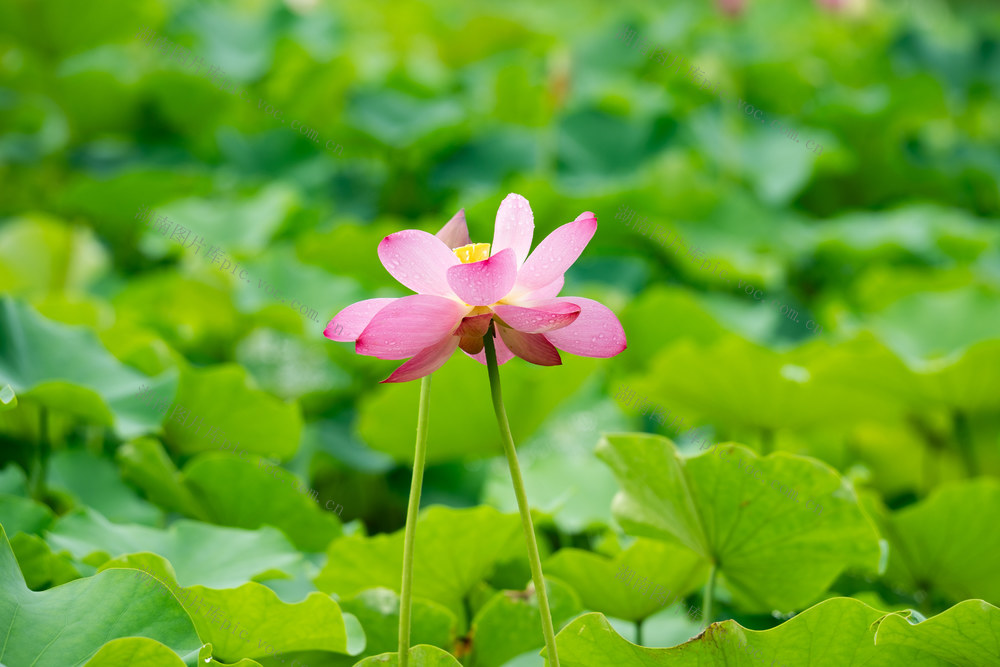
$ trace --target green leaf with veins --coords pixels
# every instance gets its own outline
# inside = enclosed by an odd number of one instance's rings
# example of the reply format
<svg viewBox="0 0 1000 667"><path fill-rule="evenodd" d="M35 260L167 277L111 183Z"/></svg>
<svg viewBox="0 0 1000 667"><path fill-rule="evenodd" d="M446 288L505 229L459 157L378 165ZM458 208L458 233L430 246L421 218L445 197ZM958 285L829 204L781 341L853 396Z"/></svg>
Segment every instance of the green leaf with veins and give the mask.
<svg viewBox="0 0 1000 667"><path fill-rule="evenodd" d="M476 614L472 624L473 652L466 664L476 667L500 667L516 656L532 649L540 649L544 644L544 638L541 631L538 601L533 584L524 591L501 590L497 592ZM570 586L558 580L545 577L552 620L557 631L566 622L581 611L580 601Z"/></svg>
<svg viewBox="0 0 1000 667"><path fill-rule="evenodd" d="M715 563L737 607L758 613L803 609L823 594L840 573L849 568L875 573L880 563L879 537L869 518L860 509L851 486L830 467L816 460L779 452L760 459L748 448L729 443L694 458L681 457L670 440L652 435L609 435L599 443L598 454L612 469L622 488L614 502L613 513L626 532L680 543L696 553L708 564ZM778 491L776 486L796 491L795 499ZM813 510L813 502L822 507L819 513Z"/></svg>
<svg viewBox="0 0 1000 667"><path fill-rule="evenodd" d="M147 583L160 582L179 600L193 621L202 641L212 644L214 656L221 660L230 661L303 651L319 651L356 654L364 647L364 634L356 618L342 613L339 605L328 596L315 592L308 595L305 600L294 604L284 602L266 586L253 582L222 590L197 585L179 588L172 566L166 559L151 553L140 553L109 561L101 569L136 568L127 570L133 576Z"/></svg>
<svg viewBox="0 0 1000 667"><path fill-rule="evenodd" d="M482 506L468 509L456 509L434 506L424 510L417 523L417 534L421 536L415 543L413 582L413 595L443 604L462 621L462 631L466 622L463 600L476 584L487 577L494 566L498 555L513 541L520 539L521 525L517 515L504 515L491 508ZM403 529L392 534L369 537L354 535L337 539L327 550L327 563L314 581L318 589L342 597L354 595L366 589L380 586L399 592L402 570Z"/></svg>
<svg viewBox="0 0 1000 667"><path fill-rule="evenodd" d="M414 667L462 667L462 663L458 662L452 655L436 647L427 645L418 645L409 648L409 666ZM354 667L398 667L398 651L367 658L357 663Z"/></svg>
<svg viewBox="0 0 1000 667"><path fill-rule="evenodd" d="M22 401L30 399L46 407L71 414L90 422L114 427L121 436L130 437L157 429L160 421L151 406L146 406L136 394L142 384L147 384L158 398L173 396L177 381L170 373L151 378L121 363L104 348L93 333L85 328L68 326L45 319L29 306L5 296L0 298L0 377L4 377Z"/></svg>
<svg viewBox="0 0 1000 667"><path fill-rule="evenodd" d="M106 572L37 593L27 589L4 531L0 527L0 627L7 628L0 638L0 659L10 666L61 667L82 665L107 642L118 637L143 636L159 641L182 656L198 650L201 644L191 620L176 599L169 595L158 595L144 587L132 574L121 571Z"/></svg>
<svg viewBox="0 0 1000 667"><path fill-rule="evenodd" d="M341 601L341 608L358 619L365 631L366 639L365 654L372 655L388 652L398 648L399 610L399 594L386 588L370 588L354 596ZM454 614L440 604L421 598L416 598L412 600L411 621L411 644L427 644L448 650L453 644L457 633L458 621Z"/></svg>
<svg viewBox="0 0 1000 667"><path fill-rule="evenodd" d="M197 584L219 588L233 587L269 573L294 566L302 557L276 528L264 527L252 531L234 528L221 527L188 520L177 521L165 530L133 525L112 524L94 510L86 509L59 518L46 536L47 541L56 548L66 549L77 559L95 560L97 566L111 558L141 552L155 553L171 561L179 581L189 585ZM205 544L225 545L225 549L204 549Z"/></svg>
<svg viewBox="0 0 1000 667"><path fill-rule="evenodd" d="M955 602L972 598L981 598L991 603L1000 604L1000 571L997 567L996 557L1000 550L1000 482L987 477L939 487L929 498L891 514L884 520L886 533L890 541L889 562L886 578L893 584L906 590L923 590L940 594Z"/></svg>
<svg viewBox="0 0 1000 667"><path fill-rule="evenodd" d="M697 589L707 576L709 566L695 553L681 545L640 537L630 547L611 559L592 552L571 548L561 549L545 562L543 571L569 583L580 596L585 608L634 622L647 618L678 597L682 598ZM634 587L641 576L653 581L648 594L642 593ZM627 580L622 577L623 568L627 568L635 574ZM656 586L662 587L662 593L657 595Z"/></svg>

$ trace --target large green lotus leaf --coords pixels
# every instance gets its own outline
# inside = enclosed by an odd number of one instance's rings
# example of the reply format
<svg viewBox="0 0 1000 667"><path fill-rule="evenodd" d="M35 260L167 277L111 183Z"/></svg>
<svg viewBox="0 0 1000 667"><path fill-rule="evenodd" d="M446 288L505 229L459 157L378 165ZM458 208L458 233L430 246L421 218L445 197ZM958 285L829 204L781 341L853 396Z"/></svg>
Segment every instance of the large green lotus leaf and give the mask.
<svg viewBox="0 0 1000 667"><path fill-rule="evenodd" d="M13 536L10 540L11 548L15 555L28 587L33 590L39 590L63 584L81 577L81 573L67 552L53 553L48 544L41 538L34 535L20 533Z"/></svg>
<svg viewBox="0 0 1000 667"><path fill-rule="evenodd" d="M460 619L464 618L463 599L470 590L490 573L500 552L520 536L520 521L516 515L504 515L489 507L483 506L466 509L453 509L434 505L425 510L418 519L413 572L413 594L445 605ZM402 572L402 555L404 530L395 533L370 537L354 535L338 539L327 549L328 561L314 581L319 590L344 597L354 595L365 589L381 586L399 592Z"/></svg>
<svg viewBox="0 0 1000 667"><path fill-rule="evenodd" d="M503 452L492 404L486 367L460 353L456 353L443 367L434 373L430 403L430 430L431 444L427 452L427 462L490 457ZM517 358L499 368L505 404L515 443L522 444L565 399L579 389L595 369L595 361L563 354L563 366L543 367L526 363ZM388 453L400 462L412 462L420 382L381 384L379 390L361 402L358 430L362 438L373 448Z"/></svg>
<svg viewBox="0 0 1000 667"><path fill-rule="evenodd" d="M20 532L30 534L39 535L51 525L54 515L46 505L39 503L32 499L6 494L0 494L0 523L4 528L8 535L13 536Z"/></svg>
<svg viewBox="0 0 1000 667"><path fill-rule="evenodd" d="M904 297L872 318L872 327L897 351L908 358L918 359L944 356L977 342L1000 337L1000 295L984 288L963 287L949 292L920 293Z"/></svg>
<svg viewBox="0 0 1000 667"><path fill-rule="evenodd" d="M161 525L163 513L153 505L139 497L122 479L116 466L110 460L97 456L86 450L61 450L51 455L47 486L65 491L79 504L91 507L113 522L128 523L139 523L145 525Z"/></svg>
<svg viewBox="0 0 1000 667"><path fill-rule="evenodd" d="M328 596L314 592L300 602L292 604L282 601L274 591L259 583L249 582L233 588L219 590L199 585L181 588L168 561L154 554L134 554L108 562L100 569L132 568L129 573L149 583L159 582L179 600L193 621L202 641L213 645L213 656L220 661L231 662L244 658L254 659L272 655L303 651L320 651L356 654L364 647L364 634L356 618L342 614L339 604Z"/></svg>
<svg viewBox="0 0 1000 667"><path fill-rule="evenodd" d="M208 523L209 519L207 512L185 484L184 479L158 440L151 438L140 438L121 445L116 454L116 459L123 477L138 486L150 500L167 510L177 512Z"/></svg>
<svg viewBox="0 0 1000 667"><path fill-rule="evenodd" d="M155 208L151 214L167 216L174 224L179 224L191 230L192 234L203 237L206 243L224 248L228 252L255 253L265 249L275 233L286 219L295 212L298 205L296 191L281 182L272 182L253 195L202 198L194 197L175 200ZM147 229L146 234L154 247L166 249L179 247L177 240L171 241L155 230ZM239 225L231 224L234 219L241 220Z"/></svg>
<svg viewBox="0 0 1000 667"><path fill-rule="evenodd" d="M972 345L951 364L942 363L930 363L919 375L919 385L925 394L940 405L946 405L957 411L972 412L995 412L1000 409L1000 373L996 372L1000 365L1000 340L990 340Z"/></svg>
<svg viewBox="0 0 1000 667"><path fill-rule="evenodd" d="M430 135L440 135L458 125L465 117L466 113L462 105L442 91L442 95L425 98L418 98L403 92L382 87L369 90L358 90L351 96L347 106L347 114L352 126L368 134L384 144L398 148L408 146Z"/></svg>
<svg viewBox="0 0 1000 667"><path fill-rule="evenodd" d="M366 590L353 597L341 601L341 608L356 617L364 629L366 640L365 653L372 655L389 652L398 648L399 613L400 597L396 592L380 587ZM411 644L425 644L447 649L452 646L456 636L458 621L454 614L443 606L422 598L416 598L412 600L411 619Z"/></svg>
<svg viewBox="0 0 1000 667"><path fill-rule="evenodd" d="M0 229L0 292L14 293L41 293L61 291L68 288L72 291L82 290L105 270L107 265L107 254L90 229L82 226L70 226L47 216L33 215L13 220Z"/></svg>
<svg viewBox="0 0 1000 667"><path fill-rule="evenodd" d="M179 452L188 454L220 448L228 442L249 453L284 459L290 458L297 451L302 428L300 408L293 402L284 402L252 387L245 370L236 365L226 365L199 370L192 367L182 371L176 403L188 411L187 422L182 423L175 419L168 422L165 428L167 443ZM195 418L202 419L195 429Z"/></svg>
<svg viewBox="0 0 1000 667"><path fill-rule="evenodd" d="M925 500L896 512L889 517L885 528L891 544L887 579L909 590L923 590L945 596L952 601L980 598L994 604L1000 602L1000 572L996 566L996 554L1000 552L1000 533L995 529L1000 522L1000 481L984 478L941 487Z"/></svg>
<svg viewBox="0 0 1000 667"><path fill-rule="evenodd" d="M866 211L848 213L816 227L816 253L822 258L827 254L836 256L835 261L840 264L847 260L854 260L859 268L896 258L898 264L906 264L915 259L943 263L941 254L970 259L997 242L997 232L960 209L921 204L901 207L891 211Z"/></svg>
<svg viewBox="0 0 1000 667"><path fill-rule="evenodd" d="M881 417L894 410L895 404L887 398L864 396L839 385L822 382L799 364L794 356L776 352L731 335L705 347L682 340L655 357L644 374L634 382L625 381L637 394L682 414L704 415L715 422L739 425L746 428L771 430L841 423L846 420Z"/></svg>
<svg viewBox="0 0 1000 667"><path fill-rule="evenodd" d="M662 349L679 340L690 339L705 343L713 342L721 336L725 330L719 323L689 291L673 288L656 287L642 292L622 313L621 321L628 335L629 344L628 349L621 357L630 370L641 370Z"/></svg>
<svg viewBox="0 0 1000 667"><path fill-rule="evenodd" d="M667 600L684 597L698 588L706 579L708 568L704 561L689 549L675 544L640 537L630 547L611 559L593 552L572 548L561 549L545 562L544 571L569 583L580 596L585 608L634 622L642 620L659 611ZM642 577L653 582L645 595L635 588ZM621 577L626 567L634 573L627 581ZM662 588L664 599L657 599L655 586Z"/></svg>
<svg viewBox="0 0 1000 667"><path fill-rule="evenodd" d="M209 274L207 267L203 279L196 279L171 271L149 272L133 277L113 299L117 315L121 320L143 326L155 331L175 349L188 353L189 357L206 360L224 358L228 347L245 330L245 323L232 301L228 288L224 285L225 277L217 268Z"/></svg>
<svg viewBox="0 0 1000 667"><path fill-rule="evenodd" d="M124 637L107 642L91 659L87 661L84 667L120 667L124 665L154 665L158 667L185 667L185 662L175 653L164 645L154 640L143 637Z"/></svg>
<svg viewBox="0 0 1000 667"><path fill-rule="evenodd" d="M140 582L130 574L122 571L101 573L83 580L70 582L47 591L33 593L25 584L5 534L0 527L0 627L6 628L0 643L0 657L9 666L63 667L82 664L109 640L126 636L144 636L159 641L182 656L198 650L201 644L191 620L176 599L143 591Z"/></svg>
<svg viewBox="0 0 1000 667"><path fill-rule="evenodd" d="M156 440L140 439L124 445L119 449L118 457L124 476L142 488L150 498L164 507L203 521L251 529L267 524L280 528L298 548L321 552L341 531L339 520L330 513L321 510L310 497L292 487L298 482L291 473L279 467L271 474L256 463L218 452L208 452L193 459L182 474L176 470L173 463Z"/></svg>
<svg viewBox="0 0 1000 667"><path fill-rule="evenodd" d="M779 452L760 459L746 447L728 443L694 458L682 458L671 441L659 436L632 434L607 436L598 446L598 455L610 465L622 488L614 503L613 514L627 532L679 542L708 562L715 562L737 606L758 612L801 609L821 595L844 569L853 568L875 571L879 567L880 552L879 537L872 523L859 506L851 485L821 461Z"/></svg>
<svg viewBox="0 0 1000 667"><path fill-rule="evenodd" d="M458 662L452 655L437 647L425 645L410 646L408 664L412 667L462 667L462 663ZM354 667L396 667L398 663L398 651L370 657L358 662Z"/></svg>
<svg viewBox="0 0 1000 667"><path fill-rule="evenodd" d="M917 650L901 646L875 646L875 631L878 620L887 615L851 598L835 598L815 605L777 627L764 631L749 630L730 620L713 624L696 638L673 648L643 648L623 639L602 615L595 613L582 616L563 629L557 637L560 663L566 667L595 667L599 665L627 665L637 667L732 665L743 667L759 665L826 667L892 667L905 664L920 667L942 667L949 664L993 664L988 662L970 663L945 663Z"/></svg>
<svg viewBox="0 0 1000 667"><path fill-rule="evenodd" d="M923 266L910 266L884 265L870 267L863 274L856 276L849 289L850 301L856 311L862 313L870 313L882 311L901 299L918 293L937 292L950 292L977 282L974 267L966 266L936 267L933 272L929 272Z"/></svg>
<svg viewBox="0 0 1000 667"><path fill-rule="evenodd" d="M99 424L112 425L121 437L132 437L157 428L159 421L152 407L146 405L135 395L141 384L149 384L150 393L158 397L171 397L176 389L177 378L167 373L153 379L124 365L110 355L89 330L54 323L41 317L30 306L6 297L0 297L0 374L23 399L30 398L48 407L74 414Z"/></svg>
<svg viewBox="0 0 1000 667"><path fill-rule="evenodd" d="M90 508L60 517L47 535L48 542L56 548L66 549L77 559L103 555L105 561L122 555L147 551L162 556L170 561L178 575L178 580L190 585L198 584L215 588L233 587L274 570L280 571L297 563L301 556L278 530L266 526L253 531L215 526L188 520L177 521L169 529L161 530L142 526L113 524ZM225 545L225 549L204 549L208 544Z"/></svg>
<svg viewBox="0 0 1000 667"><path fill-rule="evenodd" d="M329 340L291 334L269 328L257 328L239 342L235 350L235 361L247 369L261 388L283 399L298 399L306 395L317 395L318 401L329 402L331 395L349 395L363 381L330 359L329 352L335 348L329 344Z"/></svg>
<svg viewBox="0 0 1000 667"><path fill-rule="evenodd" d="M255 457L257 461L242 459L234 455L217 452L209 452L198 456L184 468L184 484L197 497L213 523L251 529L267 524L280 528L299 549L314 552L321 552L336 538L342 534L340 521L334 513L323 510L311 496L296 489L302 484L294 475L279 466L270 473L274 463L264 462L264 468L260 467L261 457Z"/></svg>
<svg viewBox="0 0 1000 667"><path fill-rule="evenodd" d="M333 273L350 277L358 281L367 289L390 288L394 292L386 294L380 293L376 296L401 296L407 292L386 270L377 256L377 246L384 237L403 228L420 229L434 233L449 220L447 216L435 223L437 227L416 225L410 223L405 225L382 222L367 226L352 224L340 224L325 232L312 232L300 235L296 242L297 254L304 262L327 268ZM351 304L331 302L330 305L338 310ZM315 304L318 309L323 304Z"/></svg>
<svg viewBox="0 0 1000 667"><path fill-rule="evenodd" d="M809 365L817 378L825 382L839 384L865 396L892 395L915 411L942 406L958 411L972 413L991 412L1000 408L1000 374L992 371L1000 365L1000 341L992 340L975 343L950 357L925 363L915 362L912 368L881 342L868 333L862 333L855 339L824 351L816 350L814 364Z"/></svg>
<svg viewBox="0 0 1000 667"><path fill-rule="evenodd" d="M982 600L971 599L962 602L933 617L916 624L911 623L900 615L890 615L884 618L878 626L877 643L879 647L907 647L933 656L950 665L1000 665L1000 609Z"/></svg>
<svg viewBox="0 0 1000 667"><path fill-rule="evenodd" d="M244 263L249 278L235 283L235 302L243 312L254 312L270 306L280 306L301 321L301 326L294 329L296 333L303 334L319 342L324 342L323 332L327 324L339 309L368 297L352 277L337 276L318 266L307 264L300 260L291 246L281 245L270 249L262 255Z"/></svg>
<svg viewBox="0 0 1000 667"><path fill-rule="evenodd" d="M544 646L544 638L540 625L540 614L537 597L533 584L524 591L500 590L477 612L473 621L473 653L467 664L479 667L500 667L513 658L527 651ZM580 601L571 588L559 580L546 578L546 584L552 620L556 629L581 612Z"/></svg>
<svg viewBox="0 0 1000 667"><path fill-rule="evenodd" d="M0 493L20 496L25 498L28 494L27 478L23 470L16 464L10 463L0 471Z"/></svg>
<svg viewBox="0 0 1000 667"><path fill-rule="evenodd" d="M113 247L127 265L134 266L137 259L133 241L142 233L143 222L136 217L141 208L156 208L159 204L176 198L210 194L215 191L215 177L210 171L192 170L178 170L169 166L159 167L136 166L131 168L97 174L89 170L73 170L68 174L65 186L58 189L54 197L60 208L75 216L100 221L102 240ZM65 104L76 104L75 100L65 99ZM120 61L122 57L116 54L115 60ZM139 12L142 6L132 7ZM153 165L151 161L141 165Z"/></svg>

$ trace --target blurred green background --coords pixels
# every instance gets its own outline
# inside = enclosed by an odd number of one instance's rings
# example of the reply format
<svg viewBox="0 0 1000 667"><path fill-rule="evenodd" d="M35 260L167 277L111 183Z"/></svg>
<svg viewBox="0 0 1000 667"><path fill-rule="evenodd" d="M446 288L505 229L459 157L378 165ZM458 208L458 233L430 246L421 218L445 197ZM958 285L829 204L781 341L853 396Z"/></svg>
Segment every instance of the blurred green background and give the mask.
<svg viewBox="0 0 1000 667"><path fill-rule="evenodd" d="M164 419L134 397L141 384L199 414L253 452L281 461L369 534L403 526L419 384L379 385L398 363L362 357L321 335L327 320L354 300L407 294L380 265L375 248L384 235L412 227L434 232L464 207L473 241L490 242L496 209L507 192L524 194L535 212L535 242L587 209L596 212L600 227L561 292L599 299L620 315L630 348L610 361L569 357L557 368L538 368L516 359L502 368L505 398L533 500L553 545L592 547L611 533L610 503L619 485L592 452L602 432L641 430L673 436L684 452L692 435L675 433L613 400L622 383L686 418L698 434L821 458L891 509L907 506L944 482L1000 472L1000 12L993 2L848 2L842 9L803 0L753 0L732 13L706 1L646 3L256 0L216 2L1 0L0 13L0 387L11 385L19 409L0 413L0 464L14 463L32 477L34 442L50 443L52 467L76 455L129 462L137 449L164 450L179 469L218 445ZM486 369L459 353L434 378L425 504L515 506L489 401ZM799 132L799 145L619 39L625 29L701 68L711 82ZM622 205L670 230L767 296L761 302L615 219ZM166 515L113 474L122 495L104 508L113 520L162 526ZM220 69L246 97L226 91L137 35L147 29ZM197 253L136 218L145 207L203 239ZM50 506L99 505L81 483L52 479ZM212 247L248 273L242 280L205 256ZM801 324L782 316L770 299L796 308ZM316 132L319 143L291 128L293 119ZM280 299L303 303L318 315L301 314ZM803 147L808 139L823 145L821 156Z"/></svg>

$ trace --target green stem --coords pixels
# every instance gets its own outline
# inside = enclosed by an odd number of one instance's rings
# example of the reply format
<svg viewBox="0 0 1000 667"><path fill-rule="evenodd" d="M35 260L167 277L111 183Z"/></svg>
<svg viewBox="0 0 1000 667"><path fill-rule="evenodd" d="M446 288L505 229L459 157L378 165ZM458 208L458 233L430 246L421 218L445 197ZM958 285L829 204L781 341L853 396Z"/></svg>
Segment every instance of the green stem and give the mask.
<svg viewBox="0 0 1000 667"><path fill-rule="evenodd" d="M507 417L503 403L497 360L493 339L494 327L492 323L489 330L484 338L484 342L493 404L505 451L518 504L527 546L532 578L538 599L543 633L547 650L548 664L552 667L560 667L555 640L555 634L548 601L533 524L522 477Z"/></svg>
<svg viewBox="0 0 1000 667"><path fill-rule="evenodd" d="M978 476L978 470L968 418L964 413L956 410L953 414L953 428L955 436L959 446L959 450L967 473L970 478Z"/></svg>
<svg viewBox="0 0 1000 667"><path fill-rule="evenodd" d="M703 594L703 603L702 607L703 613L703 617L702 622L706 628L712 623L713 617L713 598L715 583L717 572L717 565L713 562L711 567L708 581Z"/></svg>
<svg viewBox="0 0 1000 667"><path fill-rule="evenodd" d="M428 425L430 388L431 375L423 377L421 382L415 452L404 539L403 570L400 600L399 646L398 663L399 667L407 667L409 660L409 650L411 614L413 558L417 517L419 509L426 455L426 444Z"/></svg>
<svg viewBox="0 0 1000 667"><path fill-rule="evenodd" d="M636 628L636 644L642 647L643 643L643 636L642 631L644 619L640 619L635 622Z"/></svg>

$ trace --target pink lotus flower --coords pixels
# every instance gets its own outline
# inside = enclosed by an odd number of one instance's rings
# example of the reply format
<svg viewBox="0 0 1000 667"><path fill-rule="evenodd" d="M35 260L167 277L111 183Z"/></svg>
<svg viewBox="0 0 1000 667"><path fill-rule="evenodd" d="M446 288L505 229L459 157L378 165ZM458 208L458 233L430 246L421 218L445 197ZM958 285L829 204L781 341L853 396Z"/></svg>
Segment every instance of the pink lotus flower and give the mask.
<svg viewBox="0 0 1000 667"><path fill-rule="evenodd" d="M386 236L378 246L379 259L394 278L418 294L400 298L374 298L352 304L334 316L323 335L340 342L355 341L357 353L384 359L411 359L396 369L384 382L403 382L426 376L443 365L458 348L485 365L484 338L492 320L496 324L494 339L500 365L516 356L542 366L561 365L558 349L577 355L608 358L626 349L625 333L615 314L598 302L580 297L557 297L564 283L564 274L585 248L598 227L595 215L588 211L552 232L529 254L534 225L530 205L521 195L509 194L499 206L492 244L471 243L463 208L435 236L419 230L405 230Z"/></svg>

